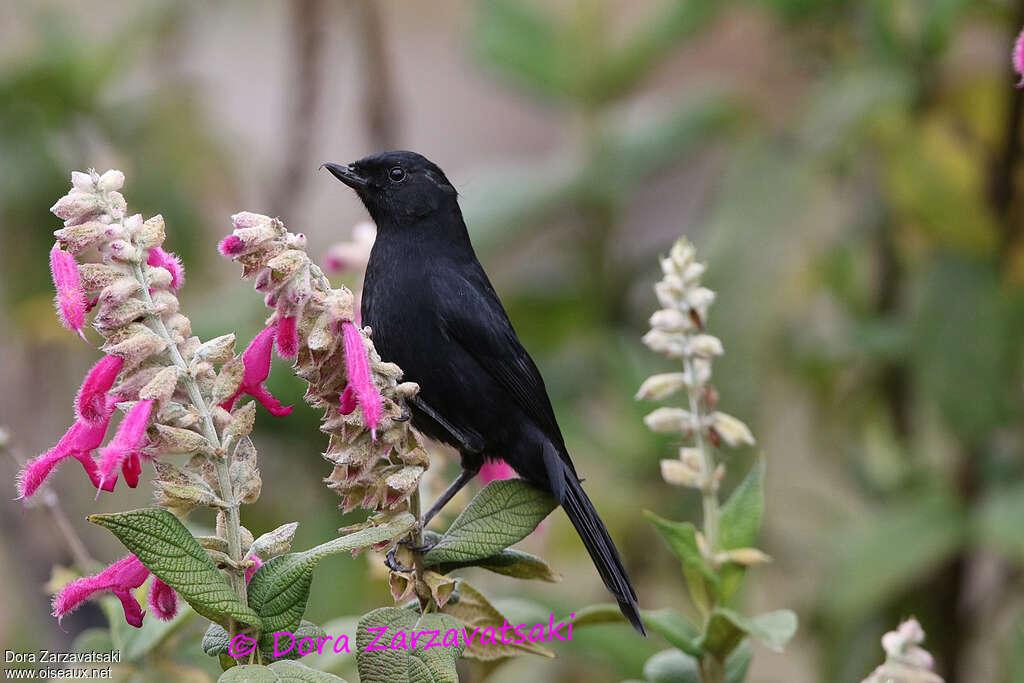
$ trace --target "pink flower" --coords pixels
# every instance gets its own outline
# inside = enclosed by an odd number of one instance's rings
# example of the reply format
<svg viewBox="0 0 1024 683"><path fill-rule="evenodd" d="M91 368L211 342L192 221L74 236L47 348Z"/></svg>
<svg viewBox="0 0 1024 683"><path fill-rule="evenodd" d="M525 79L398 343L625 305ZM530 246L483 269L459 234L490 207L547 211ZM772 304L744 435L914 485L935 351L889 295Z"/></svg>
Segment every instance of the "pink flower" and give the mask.
<svg viewBox="0 0 1024 683"><path fill-rule="evenodd" d="M297 321L295 316L280 317L277 325L276 342L276 346L279 354L282 358L289 359L295 359L298 353L298 346Z"/></svg>
<svg viewBox="0 0 1024 683"><path fill-rule="evenodd" d="M231 257L241 254L245 249L245 245L241 238L232 234L224 238L218 245L219 252L224 256Z"/></svg>
<svg viewBox="0 0 1024 683"><path fill-rule="evenodd" d="M178 607L178 597L175 591L158 577L154 577L148 596L148 602L150 607L154 612L157 618L164 621L168 621L174 618L177 613Z"/></svg>
<svg viewBox="0 0 1024 683"><path fill-rule="evenodd" d="M143 617L145 613L131 592L143 584L150 574L149 570L143 565L135 555L129 555L96 575L81 578L69 584L54 598L52 615L60 620L94 595L109 590L121 601L127 623L136 627L141 627Z"/></svg>
<svg viewBox="0 0 1024 683"><path fill-rule="evenodd" d="M356 401L362 410L366 426L370 428L374 439L376 438L376 429L380 422L383 410L382 399L372 380L366 348L359 330L352 322L342 322L345 347L346 366L349 384L342 395L341 404L342 411L352 403L353 394Z"/></svg>
<svg viewBox="0 0 1024 683"><path fill-rule="evenodd" d="M115 469L120 467L125 474L126 483L133 487L138 481L138 474L141 469L138 452L143 444L154 401L150 399L137 402L126 414L120 425L115 436L101 452L100 461L101 485L110 479Z"/></svg>
<svg viewBox="0 0 1024 683"><path fill-rule="evenodd" d="M56 243L50 253L50 262L53 280L57 291L55 301L58 313L63 325L68 329L76 332L85 340L84 334L82 330L84 326L87 298L81 284L77 263L71 254L61 249Z"/></svg>
<svg viewBox="0 0 1024 683"><path fill-rule="evenodd" d="M1024 30L1022 30L1015 42L1012 53L1012 64L1015 71L1021 75L1021 79L1015 87L1020 88L1024 87Z"/></svg>
<svg viewBox="0 0 1024 683"><path fill-rule="evenodd" d="M117 356L107 355L95 364L87 375L76 397L75 408L76 417L80 421L94 422L103 418L107 413L107 396L123 366L123 359Z"/></svg>
<svg viewBox="0 0 1024 683"><path fill-rule="evenodd" d="M269 375L271 362L271 354L277 326L271 326L266 328L254 338L242 355L244 370L243 380L237 392L220 406L228 410L232 410L237 399L243 394L247 394L253 397L258 401L274 416L286 416L291 413L292 407L283 405L275 398L271 394L264 384Z"/></svg>
<svg viewBox="0 0 1024 683"><path fill-rule="evenodd" d="M115 481L102 482L98 466L91 453L103 443L118 398L107 394L117 375L118 358L109 356L96 364L88 374L80 389L76 403L77 420L67 431L52 449L28 462L19 474L17 485L20 500L34 494L61 461L70 456L79 460L94 486L110 491L114 488Z"/></svg>
<svg viewBox="0 0 1024 683"><path fill-rule="evenodd" d="M518 476L514 469L503 460L487 461L481 468L478 475L482 483L485 485L495 480L500 480L514 478Z"/></svg>
<svg viewBox="0 0 1024 683"><path fill-rule="evenodd" d="M170 288L176 293L184 283L184 268L178 256L172 253L167 252L160 247L154 247L149 250L149 255L146 263L151 266L165 268L171 275L171 281Z"/></svg>
<svg viewBox="0 0 1024 683"><path fill-rule="evenodd" d="M245 580L247 584L250 581L257 571L263 564L263 561L257 556L254 555L248 559L250 559L254 562L253 566L246 569L245 574Z"/></svg>

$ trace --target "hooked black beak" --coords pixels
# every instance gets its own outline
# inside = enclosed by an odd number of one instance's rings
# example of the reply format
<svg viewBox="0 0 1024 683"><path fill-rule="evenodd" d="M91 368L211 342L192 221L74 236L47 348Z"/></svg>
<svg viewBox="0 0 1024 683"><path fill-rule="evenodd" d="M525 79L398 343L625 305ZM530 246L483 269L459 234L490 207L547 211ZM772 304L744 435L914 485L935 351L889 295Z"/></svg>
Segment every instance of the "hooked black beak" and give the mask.
<svg viewBox="0 0 1024 683"><path fill-rule="evenodd" d="M322 164L322 167L326 167L332 175L348 186L356 190L364 189L368 186L369 180L362 176L350 165L342 165L330 162Z"/></svg>

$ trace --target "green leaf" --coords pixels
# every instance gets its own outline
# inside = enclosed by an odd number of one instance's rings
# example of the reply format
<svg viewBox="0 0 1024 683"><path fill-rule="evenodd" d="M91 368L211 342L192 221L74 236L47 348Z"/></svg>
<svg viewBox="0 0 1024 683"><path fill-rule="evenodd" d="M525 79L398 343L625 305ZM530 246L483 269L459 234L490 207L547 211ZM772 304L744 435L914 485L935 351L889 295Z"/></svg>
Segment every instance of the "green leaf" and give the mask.
<svg viewBox="0 0 1024 683"><path fill-rule="evenodd" d="M305 611L308 599L313 570L321 559L329 555L356 550L401 537L410 531L415 525L415 519L411 514L403 513L385 524L365 529L330 541L305 551L280 555L271 559L261 566L249 583L248 592L249 605L259 614L263 624L260 646L264 651L272 647L273 633L284 631L295 632Z"/></svg>
<svg viewBox="0 0 1024 683"><path fill-rule="evenodd" d="M661 534L673 552L682 562L684 566L695 570L704 578L713 585L717 582L717 576L711 567L706 563L697 545L695 527L690 522L675 522L661 517L652 512L645 510L644 514Z"/></svg>
<svg viewBox="0 0 1024 683"><path fill-rule="evenodd" d="M698 674L697 661L692 657L677 650L666 650L653 655L644 666L644 677L650 683L699 683L700 679ZM728 656L725 662L725 683L742 683L745 679L752 657L748 646L744 642Z"/></svg>
<svg viewBox="0 0 1024 683"><path fill-rule="evenodd" d="M762 520L764 504L764 477L765 469L763 461L758 460L741 483L737 486L721 509L719 521L721 549L728 550L754 546ZM747 568L737 563L727 562L719 568L717 585L714 589L720 603L727 603L739 588Z"/></svg>
<svg viewBox="0 0 1024 683"><path fill-rule="evenodd" d="M656 610L641 610L642 619L647 627L667 640L670 644L686 653L695 657L703 656L704 652L700 643L702 635L698 627L686 617L668 608ZM578 613L573 620L574 627L612 623L626 623L617 605L603 604L587 607Z"/></svg>
<svg viewBox="0 0 1024 683"><path fill-rule="evenodd" d="M762 518L764 506L764 463L760 459L752 468L741 484L737 486L721 509L719 520L719 540L721 549L730 550L754 546Z"/></svg>
<svg viewBox="0 0 1024 683"><path fill-rule="evenodd" d="M554 572L544 560L531 554L512 549L505 549L494 555L477 560L462 562L451 562L432 565L425 562L425 566L433 568L441 573L446 574L452 571L468 567L477 567L511 577L523 579L535 579L554 583L560 581L562 577Z"/></svg>
<svg viewBox="0 0 1024 683"><path fill-rule="evenodd" d="M371 611L360 620L356 637L356 656L361 681L408 681L412 683L459 683L455 665L462 655L464 644L459 633L460 625L457 620L446 614L431 613L421 616L410 610L394 607L386 607ZM455 637L458 643L450 647L441 645L446 637ZM439 636L432 647L432 631L437 631Z"/></svg>
<svg viewBox="0 0 1024 683"><path fill-rule="evenodd" d="M312 669L298 662L287 660L282 660L273 663L268 666L250 665L235 666L224 672L218 680L219 683L345 683L344 679L334 675Z"/></svg>
<svg viewBox="0 0 1024 683"><path fill-rule="evenodd" d="M294 642L290 639L280 638L280 648L288 651L283 654L274 656L273 638L270 639L270 647L263 647L264 639L261 638L262 655L264 660L271 661L278 659L295 659L306 656L301 653L307 649L304 645L300 650L300 644L304 638L310 638L315 643L319 643L321 638L327 635L324 629L318 625L303 619L296 630L290 633L294 638ZM319 652L317 648L305 654L315 654ZM324 646L329 651L333 644Z"/></svg>
<svg viewBox="0 0 1024 683"><path fill-rule="evenodd" d="M465 562L487 558L525 538L557 506L554 497L520 478L492 481L474 497L433 548L424 555L424 562L433 565L452 562Z"/></svg>
<svg viewBox="0 0 1024 683"><path fill-rule="evenodd" d="M774 651L781 652L785 644L795 633L797 626L797 617L791 610L780 610L763 614L755 617L747 617L729 609L717 608L712 613L705 632L703 645L706 650L720 658L724 658L735 649L746 636L752 636Z"/></svg>
<svg viewBox="0 0 1024 683"><path fill-rule="evenodd" d="M644 678L650 683L700 683L697 661L693 657L675 649L660 651L648 659L644 666L643 671Z"/></svg>
<svg viewBox="0 0 1024 683"><path fill-rule="evenodd" d="M732 652L726 660L725 665L725 677L726 683L743 683L746 679L747 673L751 664L752 656L748 643L744 642Z"/></svg>
<svg viewBox="0 0 1024 683"><path fill-rule="evenodd" d="M466 627L465 637L472 640L464 654L466 658L488 661L519 655L525 653L554 658L554 652L525 638L523 643L513 643L521 637L513 632L516 626L523 627L523 624L511 624L512 631L506 630L505 639L511 643L502 643L501 629L507 622L506 617L496 608L477 590L464 580L459 579L454 597L445 605L442 612L453 617ZM493 641L484 645L483 640L491 640L490 635L484 639L484 631L489 628L495 628ZM473 638L473 630L479 631ZM525 624L528 628L536 624Z"/></svg>
<svg viewBox="0 0 1024 683"><path fill-rule="evenodd" d="M217 656L227 653L230 642L230 635L223 627L215 623L211 623L204 634L201 643L201 647L204 653L210 656Z"/></svg>
<svg viewBox="0 0 1024 683"><path fill-rule="evenodd" d="M90 515L89 521L107 528L154 574L170 586L199 614L227 628L231 619L257 627L261 625L260 618L250 607L242 603L228 584L225 575L219 571L209 556L177 518L166 510L157 507L117 513Z"/></svg>

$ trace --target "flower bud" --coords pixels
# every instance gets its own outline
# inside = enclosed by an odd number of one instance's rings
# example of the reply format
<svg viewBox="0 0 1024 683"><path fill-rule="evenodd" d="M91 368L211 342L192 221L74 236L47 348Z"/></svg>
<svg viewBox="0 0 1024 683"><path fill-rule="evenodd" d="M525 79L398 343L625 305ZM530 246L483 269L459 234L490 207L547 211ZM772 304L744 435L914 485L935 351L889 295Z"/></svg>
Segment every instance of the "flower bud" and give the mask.
<svg viewBox="0 0 1024 683"><path fill-rule="evenodd" d="M298 522L292 522L281 526L274 530L266 533L254 540L251 546L250 553L264 560L268 560L275 556L285 553L290 550Z"/></svg>
<svg viewBox="0 0 1024 683"><path fill-rule="evenodd" d="M236 340L234 333L230 333L212 339L200 345L194 352L194 358L197 360L204 360L213 363L224 363L233 359Z"/></svg>
<svg viewBox="0 0 1024 683"><path fill-rule="evenodd" d="M125 180L124 174L118 170L111 169L105 172L100 176L96 184L99 191L109 192L119 190L123 187Z"/></svg>
<svg viewBox="0 0 1024 683"><path fill-rule="evenodd" d="M66 227L53 232L56 238L67 251L76 256L95 245L103 239L105 226L98 221L93 220L76 225Z"/></svg>
<svg viewBox="0 0 1024 683"><path fill-rule="evenodd" d="M685 377L684 373L679 372L675 373L669 373L657 374L650 377L642 384L635 397L637 400L661 400L670 396L686 386Z"/></svg>
<svg viewBox="0 0 1024 683"><path fill-rule="evenodd" d="M151 249L159 246L165 241L165 224L162 215L157 214L144 222L134 234L134 240L136 245L142 249Z"/></svg>
<svg viewBox="0 0 1024 683"><path fill-rule="evenodd" d="M101 201L96 195L73 190L58 200L50 209L53 214L65 221L66 226L76 225L100 213L102 209Z"/></svg>
<svg viewBox="0 0 1024 683"><path fill-rule="evenodd" d="M659 407L647 415L644 419L645 424L654 432L663 433L679 432L688 433L692 429L693 419L689 411L675 407Z"/></svg>
<svg viewBox="0 0 1024 683"><path fill-rule="evenodd" d="M728 414L717 411L711 415L710 419L712 427L726 444L732 447L736 447L742 445L752 445L756 442L749 428L743 422Z"/></svg>
<svg viewBox="0 0 1024 683"><path fill-rule="evenodd" d="M91 194L96 191L96 183L92 174L83 172L73 171L71 175L71 181L74 189L84 193Z"/></svg>
<svg viewBox="0 0 1024 683"><path fill-rule="evenodd" d="M721 341L715 336L708 334L697 334L691 338L689 345L689 350L692 355L707 358L721 355L725 352Z"/></svg>
<svg viewBox="0 0 1024 683"><path fill-rule="evenodd" d="M772 562L772 558L763 552L755 548L740 548L738 549L730 550L725 553L725 557L728 561L747 566L769 563Z"/></svg>
<svg viewBox="0 0 1024 683"><path fill-rule="evenodd" d="M107 264L95 263L84 263L79 265L79 272L83 289L90 292L101 290L127 275L126 271L121 267Z"/></svg>
<svg viewBox="0 0 1024 683"><path fill-rule="evenodd" d="M141 400L152 399L161 405L170 400L176 390L178 379L178 369L174 366L169 366L160 370L139 392L139 397Z"/></svg>
<svg viewBox="0 0 1024 683"><path fill-rule="evenodd" d="M671 459L664 459L660 461L662 477L667 483L680 486L696 487L699 486L699 472L679 460Z"/></svg>

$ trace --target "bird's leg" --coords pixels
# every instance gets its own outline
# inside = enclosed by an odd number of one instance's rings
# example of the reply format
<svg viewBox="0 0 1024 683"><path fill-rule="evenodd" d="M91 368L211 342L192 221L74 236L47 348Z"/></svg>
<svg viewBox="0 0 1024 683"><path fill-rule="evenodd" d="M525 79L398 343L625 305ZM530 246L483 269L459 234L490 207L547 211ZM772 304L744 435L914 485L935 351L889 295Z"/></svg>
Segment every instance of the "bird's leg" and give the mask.
<svg viewBox="0 0 1024 683"><path fill-rule="evenodd" d="M471 480L476 476L482 466L479 464L474 467L468 468L464 468L456 479L421 518L421 524L424 529L436 514L437 515L450 500Z"/></svg>
<svg viewBox="0 0 1024 683"><path fill-rule="evenodd" d="M464 468L456 479L422 517L419 523L420 529L424 528L465 485L476 476L480 469L480 464L475 467ZM409 540L403 539L389 550L385 558L385 565L393 571L405 573L413 572L414 568L402 566L396 559L396 553L399 545L405 545L412 551L416 553L422 553L431 549L434 544L427 544L420 546L408 546Z"/></svg>

